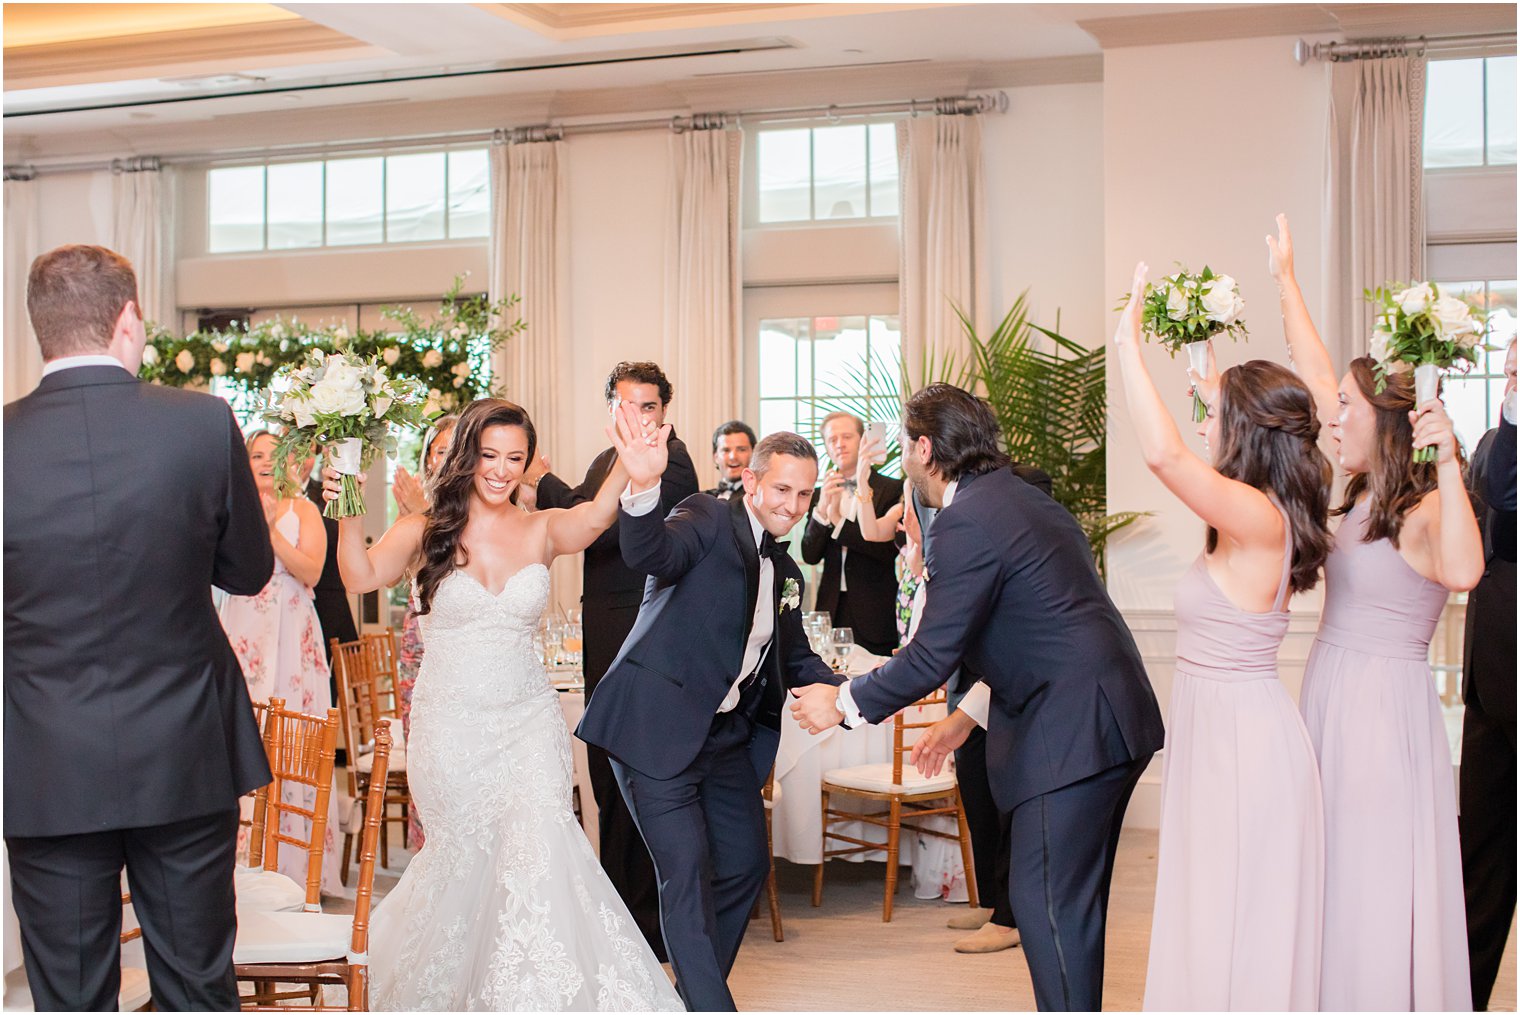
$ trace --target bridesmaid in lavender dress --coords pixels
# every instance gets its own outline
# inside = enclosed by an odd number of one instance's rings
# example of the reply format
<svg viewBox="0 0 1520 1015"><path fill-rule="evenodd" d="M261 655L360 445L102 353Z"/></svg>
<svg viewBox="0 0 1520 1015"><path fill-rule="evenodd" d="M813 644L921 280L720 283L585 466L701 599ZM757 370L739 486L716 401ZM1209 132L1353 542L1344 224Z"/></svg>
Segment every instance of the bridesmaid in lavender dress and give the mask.
<svg viewBox="0 0 1520 1015"><path fill-rule="evenodd" d="M1358 357L1339 384L1293 276L1291 242L1285 218L1278 215L1279 237L1267 239L1272 273L1279 283L1291 358L1315 395L1341 467L1350 475L1333 551L1326 565L1326 594L1320 629L1308 661L1300 704L1319 759L1326 811L1326 897L1320 1005L1327 1010L1470 1010L1471 1006L1463 890L1451 751L1427 660L1429 642L1449 592L1474 588L1484 569L1481 538L1466 491L1451 421L1439 399L1416 406L1410 374L1393 374L1378 395L1370 357ZM1412 464L1412 448L1435 446L1437 463Z"/></svg>
<svg viewBox="0 0 1520 1015"><path fill-rule="evenodd" d="M1320 427L1310 390L1285 367L1259 359L1195 381L1209 411L1199 430L1213 464L1190 452L1149 376L1140 351L1139 323L1145 268L1141 265L1114 340L1133 426L1150 470L1209 525L1205 550L1176 588L1177 652L1164 758L1158 869L1145 998L1146 1010L1314 1010L1318 1004L1323 876L1323 809L1313 748L1294 702L1277 675L1277 652L1288 627L1287 598L1315 586L1331 544L1327 515L1332 469L1316 444Z"/></svg>

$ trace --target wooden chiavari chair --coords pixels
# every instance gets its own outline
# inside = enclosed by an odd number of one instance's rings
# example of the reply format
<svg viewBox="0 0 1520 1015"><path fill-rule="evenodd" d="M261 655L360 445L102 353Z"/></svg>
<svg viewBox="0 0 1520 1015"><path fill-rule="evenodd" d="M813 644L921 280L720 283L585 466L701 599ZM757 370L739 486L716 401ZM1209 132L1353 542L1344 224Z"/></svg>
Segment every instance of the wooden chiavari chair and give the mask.
<svg viewBox="0 0 1520 1015"><path fill-rule="evenodd" d="M933 721L908 722L902 711L895 716L892 762L829 770L822 775L821 796L823 827L823 859L816 869L812 905L821 906L825 867L829 858L883 850L887 853L883 920L890 923L899 874L900 840L902 828L960 843L971 908L978 906L969 832L955 776L948 768L932 779L925 779L905 758L911 749L905 732L932 727ZM885 842L873 842L829 830L832 824L860 821L886 829ZM863 814L830 808L833 795L887 804L886 810ZM955 816L959 835L925 827L918 822L937 816ZM916 702L914 708L946 703L946 694L942 689ZM834 850L827 847L830 838L851 844Z"/></svg>
<svg viewBox="0 0 1520 1015"><path fill-rule="evenodd" d="M773 820L774 808L780 801L781 789L775 778L775 771L773 766L762 792L765 810L767 852L769 869L765 890L768 902L773 932L773 937L776 942L782 942L784 938L775 870L773 836Z"/></svg>
<svg viewBox="0 0 1520 1015"><path fill-rule="evenodd" d="M345 815L343 856L340 870L346 882L354 835L365 820L372 761L369 744L353 734L357 731L368 731L395 718L394 677L388 692L390 712L383 707L381 656L375 642L362 639L352 642L331 641L332 664L343 716L343 738L348 761L345 767L349 800L358 803L358 810ZM410 805L404 750L397 750L390 760L381 807L381 821L401 824L404 836ZM380 841L381 864L388 868L388 835L382 834ZM390 805L400 806L399 816L390 813Z"/></svg>
<svg viewBox="0 0 1520 1015"><path fill-rule="evenodd" d="M251 818L240 821L240 825L250 828L247 865L235 869L235 888L239 912L250 910L276 911L285 910L301 910L308 901L304 885L278 871L278 850L266 855L265 844L267 825L268 797L270 785L266 784L252 793L253 803ZM267 759L273 771L278 750L279 727L277 719L271 718L283 710L285 701L273 697L269 703L255 702L253 706L256 718L259 722Z"/></svg>
<svg viewBox="0 0 1520 1015"><path fill-rule="evenodd" d="M353 916L307 912L256 913L240 920L234 958L237 980L255 984L255 993L242 997L243 1010L288 1011L279 1003L284 997L270 988L277 983L304 983L310 985L314 1010L368 1011L369 1005L368 946L377 843L381 830L382 801L391 742L388 726L374 728L373 770L378 776L369 787L361 841L355 905ZM347 989L347 1004L343 1007L322 1005L321 986L340 985Z"/></svg>

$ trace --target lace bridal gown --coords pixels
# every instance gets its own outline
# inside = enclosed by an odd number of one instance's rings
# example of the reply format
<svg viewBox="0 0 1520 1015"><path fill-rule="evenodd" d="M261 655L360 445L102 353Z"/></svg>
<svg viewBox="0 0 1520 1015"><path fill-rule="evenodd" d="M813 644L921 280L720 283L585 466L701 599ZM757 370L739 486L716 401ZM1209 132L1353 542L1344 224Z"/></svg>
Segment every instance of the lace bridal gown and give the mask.
<svg viewBox="0 0 1520 1015"><path fill-rule="evenodd" d="M427 838L395 887L375 910L370 948L373 1006L378 1010L606 1011L683 1009L682 1003L605 875L571 809L572 764L569 734L557 699L531 643L549 594L549 569L536 563L520 570L495 597L467 573L455 569L437 587L431 613L421 618L426 650L413 698L408 764L411 793L426 822Z"/></svg>

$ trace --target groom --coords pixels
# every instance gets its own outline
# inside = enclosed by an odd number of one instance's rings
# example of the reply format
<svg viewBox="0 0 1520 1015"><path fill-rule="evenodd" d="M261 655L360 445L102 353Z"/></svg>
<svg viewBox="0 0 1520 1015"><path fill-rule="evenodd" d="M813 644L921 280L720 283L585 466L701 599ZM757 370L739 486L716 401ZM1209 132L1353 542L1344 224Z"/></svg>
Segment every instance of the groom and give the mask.
<svg viewBox="0 0 1520 1015"><path fill-rule="evenodd" d="M928 589L923 617L913 640L879 669L835 687L822 685L801 690L792 710L808 732L883 720L944 683L963 661L990 689L990 718L977 720L985 729L987 778L999 811L1010 815L1010 899L1040 1010L1101 1010L1106 909L1120 827L1131 792L1163 736L1160 712L1135 643L1096 570L1086 536L1067 509L1016 475L999 447L997 422L985 403L953 385L933 384L914 395L905 406L903 468L926 505L940 509L927 552ZM968 728L915 743L915 761L927 754L937 762L965 741Z"/></svg>
<svg viewBox="0 0 1520 1015"><path fill-rule="evenodd" d="M656 512L666 457L664 446L627 431L620 420L617 445L631 476L618 531L627 566L650 576L634 629L588 703L576 735L608 752L621 790L653 857L659 889L661 923L678 990L690 1011L736 1010L726 980L769 869L761 787L775 760L785 688L839 681L810 648L801 623L802 575L777 537L786 535L806 513L819 468L811 443L794 433L775 433L760 442L742 476L744 494L725 502L702 494L685 498L666 519Z"/></svg>

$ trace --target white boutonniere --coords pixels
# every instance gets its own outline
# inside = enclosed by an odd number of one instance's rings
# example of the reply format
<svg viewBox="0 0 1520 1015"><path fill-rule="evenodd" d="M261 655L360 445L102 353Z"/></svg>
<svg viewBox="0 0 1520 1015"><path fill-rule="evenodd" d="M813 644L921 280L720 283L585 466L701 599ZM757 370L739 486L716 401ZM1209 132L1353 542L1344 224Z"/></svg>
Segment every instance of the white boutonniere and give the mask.
<svg viewBox="0 0 1520 1015"><path fill-rule="evenodd" d="M800 609L800 587L797 579L788 578L783 582L780 607L779 613L783 614L789 609Z"/></svg>

